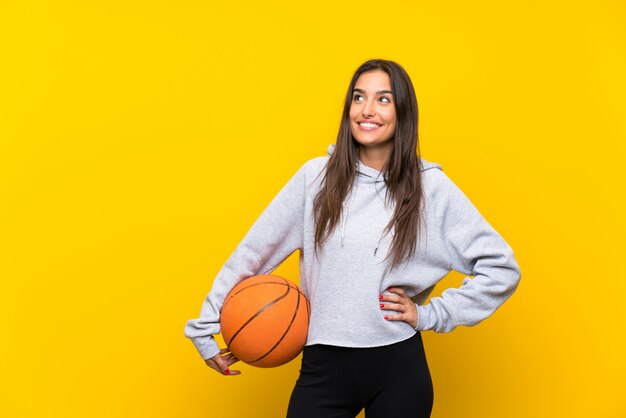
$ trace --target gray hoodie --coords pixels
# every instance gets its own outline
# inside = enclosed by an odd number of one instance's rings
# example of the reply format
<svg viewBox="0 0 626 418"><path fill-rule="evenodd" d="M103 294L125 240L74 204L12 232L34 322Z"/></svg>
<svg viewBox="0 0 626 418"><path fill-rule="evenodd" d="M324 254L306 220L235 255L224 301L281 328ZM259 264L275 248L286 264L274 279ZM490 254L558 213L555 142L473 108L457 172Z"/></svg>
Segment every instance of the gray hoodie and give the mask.
<svg viewBox="0 0 626 418"><path fill-rule="evenodd" d="M371 347L387 345L410 338L416 331L406 322L384 320L385 311L381 311L379 297L389 286L402 287L418 306L418 331L450 332L459 325L473 326L493 314L514 292L520 280L520 270L510 246L483 217L467 197L444 173L440 165L422 159L425 198L422 228L419 233L416 250L410 259L390 270L391 257L383 262L390 247L393 232L382 234L393 212L393 208L385 204L386 185L381 172L358 161L357 175L352 191L345 201L340 222L316 256L314 252L314 236L313 201L319 189L323 177L321 173L334 149L332 144L328 149L328 156L314 158L303 164L262 213L218 273L202 306L199 318L187 321L184 335L191 339L203 359L211 358L220 351L212 335L220 332L220 311L226 295L239 281L254 275L271 273L294 251L299 250L300 285L312 305L307 345L322 344L350 347ZM464 277L461 287L447 289L423 305L437 283L452 270L474 277Z"/></svg>

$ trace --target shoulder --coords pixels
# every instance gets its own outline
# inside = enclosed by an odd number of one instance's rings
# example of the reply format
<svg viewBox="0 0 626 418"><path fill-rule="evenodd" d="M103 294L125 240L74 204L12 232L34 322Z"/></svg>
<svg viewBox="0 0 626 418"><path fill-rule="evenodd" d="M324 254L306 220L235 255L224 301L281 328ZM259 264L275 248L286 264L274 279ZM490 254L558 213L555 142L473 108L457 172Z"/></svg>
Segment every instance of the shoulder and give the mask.
<svg viewBox="0 0 626 418"><path fill-rule="evenodd" d="M442 166L438 163L429 161L425 159L420 157L420 160L422 168L422 173L425 173L430 172L434 170L441 171L442 173L443 169Z"/></svg>
<svg viewBox="0 0 626 418"><path fill-rule="evenodd" d="M319 156L311 159L310 159L304 163L302 167L308 169L306 170L319 171L325 167L329 159L329 156Z"/></svg>
<svg viewBox="0 0 626 418"><path fill-rule="evenodd" d="M429 194L434 190L436 190L447 177L443 170L442 166L438 163L429 161L422 158L420 158L422 167L421 170L422 180L425 192Z"/></svg>
<svg viewBox="0 0 626 418"><path fill-rule="evenodd" d="M328 156L321 156L310 159L303 163L298 172L306 178L310 178L312 180L320 174L326 166L329 159Z"/></svg>
<svg viewBox="0 0 626 418"><path fill-rule="evenodd" d="M315 157L304 162L290 178L289 183L294 184L299 184L307 188L311 188L316 183L320 183L323 176L321 175L329 157L326 156L322 157Z"/></svg>
<svg viewBox="0 0 626 418"><path fill-rule="evenodd" d="M435 201L448 200L464 194L461 190L445 172L440 164L421 159L422 165L422 180L425 194Z"/></svg>

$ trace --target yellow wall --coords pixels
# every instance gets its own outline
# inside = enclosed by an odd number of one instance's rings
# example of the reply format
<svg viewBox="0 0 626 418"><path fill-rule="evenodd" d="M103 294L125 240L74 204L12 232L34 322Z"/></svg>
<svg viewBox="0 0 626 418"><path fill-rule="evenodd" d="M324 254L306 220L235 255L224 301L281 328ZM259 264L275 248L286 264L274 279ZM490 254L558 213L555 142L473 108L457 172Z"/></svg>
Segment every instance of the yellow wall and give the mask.
<svg viewBox="0 0 626 418"><path fill-rule="evenodd" d="M226 379L207 368L183 332L185 321L195 317L216 273L263 208L304 161L323 154L336 135L343 98L352 72L367 58L382 57L400 62L412 77L418 95L423 158L439 163L515 250L524 275L518 292L493 316L475 328L460 328L449 334L423 334L435 389L434 417L626 417L622 380L626 371L624 333L626 280L623 275L626 225L623 217L625 140L626 4L618 0L531 2L474 1L328 2L330 6L297 6L291 1L237 2L183 1L5 1L0 2L0 330L0 417L282 417L299 368L298 361L271 371L242 365L243 375ZM297 279L297 262L292 256L276 273ZM453 273L434 292L460 285L461 276Z"/></svg>

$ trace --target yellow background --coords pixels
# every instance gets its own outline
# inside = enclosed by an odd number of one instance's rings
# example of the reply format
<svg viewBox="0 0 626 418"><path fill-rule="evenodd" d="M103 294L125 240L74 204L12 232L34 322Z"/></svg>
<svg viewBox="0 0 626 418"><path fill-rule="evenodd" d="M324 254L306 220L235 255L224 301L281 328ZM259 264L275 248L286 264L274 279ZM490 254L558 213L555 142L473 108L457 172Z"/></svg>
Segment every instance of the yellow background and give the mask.
<svg viewBox="0 0 626 418"><path fill-rule="evenodd" d="M433 417L626 417L623 380L626 372L624 248L624 190L626 66L626 4L622 1L430 1L294 3L286 1L240 2L180 1L1 1L0 6L0 327L0 417L281 417L299 369L299 360L277 369L256 369L243 364L241 377L222 377L206 367L183 331L186 320L196 317L216 273L259 214L303 162L323 154L336 137L343 98L352 73L366 59L378 57L395 60L406 68L414 82L420 108L420 139L423 158L440 164L514 249L523 272L519 290L497 313L475 328L458 328L450 334L423 333L435 390ZM291 256L276 273L297 279L297 260ZM433 294L460 284L461 274L447 277Z"/></svg>

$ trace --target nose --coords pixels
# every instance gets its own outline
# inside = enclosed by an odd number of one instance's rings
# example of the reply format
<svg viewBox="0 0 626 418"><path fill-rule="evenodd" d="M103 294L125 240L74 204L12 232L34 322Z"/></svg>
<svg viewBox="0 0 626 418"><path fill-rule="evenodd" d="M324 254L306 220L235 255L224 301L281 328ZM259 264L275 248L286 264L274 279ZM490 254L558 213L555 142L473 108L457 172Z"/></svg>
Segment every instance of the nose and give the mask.
<svg viewBox="0 0 626 418"><path fill-rule="evenodd" d="M373 116L374 114L374 105L373 101L367 100L362 109L363 117L367 118Z"/></svg>

